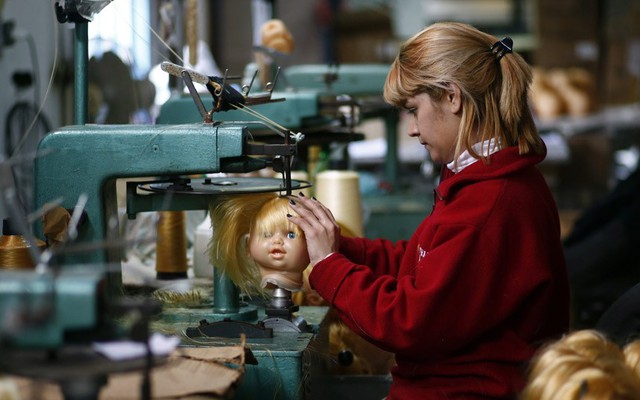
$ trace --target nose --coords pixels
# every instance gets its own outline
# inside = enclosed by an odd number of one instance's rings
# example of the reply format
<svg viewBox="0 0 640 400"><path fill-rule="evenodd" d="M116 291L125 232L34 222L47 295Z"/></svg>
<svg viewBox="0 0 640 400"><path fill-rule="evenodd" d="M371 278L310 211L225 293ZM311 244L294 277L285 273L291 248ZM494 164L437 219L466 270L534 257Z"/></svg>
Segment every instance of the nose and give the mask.
<svg viewBox="0 0 640 400"><path fill-rule="evenodd" d="M407 133L409 137L418 137L419 133L417 125L415 118L410 118L409 125L408 123Z"/></svg>
<svg viewBox="0 0 640 400"><path fill-rule="evenodd" d="M283 238L281 234L277 233L271 237L271 242L275 244L282 244L283 242Z"/></svg>

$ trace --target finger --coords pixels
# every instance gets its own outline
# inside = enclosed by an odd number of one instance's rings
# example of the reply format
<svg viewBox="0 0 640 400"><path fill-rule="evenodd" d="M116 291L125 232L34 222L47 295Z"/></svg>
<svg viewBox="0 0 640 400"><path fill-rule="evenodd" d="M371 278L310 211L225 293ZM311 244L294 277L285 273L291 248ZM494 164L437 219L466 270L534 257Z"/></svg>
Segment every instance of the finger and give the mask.
<svg viewBox="0 0 640 400"><path fill-rule="evenodd" d="M308 198L305 196L299 194L297 198L293 199L291 198L289 199L293 201L292 205L295 206L301 204L306 208L313 213L318 220L322 222L328 222L332 223L336 220L330 210L315 198Z"/></svg>
<svg viewBox="0 0 640 400"><path fill-rule="evenodd" d="M301 227L307 236L315 237L323 234L326 238L339 236L340 229L338 224L330 213L326 213L323 209L319 209L317 205L313 204L315 201L300 199L296 200L290 199L291 208L298 214L298 218L294 217L290 219Z"/></svg>
<svg viewBox="0 0 640 400"><path fill-rule="evenodd" d="M339 236L336 237L335 230L325 228L314 216L309 220L302 217L297 217L287 213L287 218L293 223L297 225L304 233L307 245L307 251L309 255L310 262L313 266L319 261L325 258L329 254L338 251L339 247Z"/></svg>
<svg viewBox="0 0 640 400"><path fill-rule="evenodd" d="M288 220L299 227L305 234L305 236L309 236L309 234L313 229L313 227L309 221L303 217L287 214L287 216Z"/></svg>

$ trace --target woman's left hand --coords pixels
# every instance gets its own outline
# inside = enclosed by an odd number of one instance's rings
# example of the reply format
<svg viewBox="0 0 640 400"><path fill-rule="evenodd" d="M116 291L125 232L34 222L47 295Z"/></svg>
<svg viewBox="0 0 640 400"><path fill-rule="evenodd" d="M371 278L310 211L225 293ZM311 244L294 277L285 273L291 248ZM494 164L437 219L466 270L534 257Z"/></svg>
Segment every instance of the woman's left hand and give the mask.
<svg viewBox="0 0 640 400"><path fill-rule="evenodd" d="M311 265L314 265L332 253L337 252L339 248L340 232L340 227L329 209L314 198L308 198L301 193L296 196L290 196L290 204L292 208L299 216L289 216L290 221L298 226L305 234L310 261Z"/></svg>

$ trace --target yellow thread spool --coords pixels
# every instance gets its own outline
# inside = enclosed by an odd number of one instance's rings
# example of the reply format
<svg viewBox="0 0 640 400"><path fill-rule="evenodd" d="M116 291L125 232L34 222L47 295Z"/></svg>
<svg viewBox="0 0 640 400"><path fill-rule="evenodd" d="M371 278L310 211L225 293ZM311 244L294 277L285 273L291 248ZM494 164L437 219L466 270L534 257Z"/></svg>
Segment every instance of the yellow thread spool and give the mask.
<svg viewBox="0 0 640 400"><path fill-rule="evenodd" d="M32 258L29 252L30 245L21 235L6 235L0 237L0 269L31 269L35 267L35 262ZM45 241L37 240L38 249L43 250L46 246Z"/></svg>
<svg viewBox="0 0 640 400"><path fill-rule="evenodd" d="M160 217L157 228L156 249L156 275L158 279L180 279L187 278L188 263L186 253L187 244L185 220L186 218L184 211L163 211L158 213Z"/></svg>
<svg viewBox="0 0 640 400"><path fill-rule="evenodd" d="M185 30L186 34L186 39L189 51L189 63L194 67L198 61L198 7L197 0L188 0L186 7L186 17L185 15L186 26Z"/></svg>
<svg viewBox="0 0 640 400"><path fill-rule="evenodd" d="M316 175L315 197L326 206L330 209L336 220L348 233L349 236L358 237L364 236L361 199L359 187L359 176L357 172L344 170L326 170Z"/></svg>

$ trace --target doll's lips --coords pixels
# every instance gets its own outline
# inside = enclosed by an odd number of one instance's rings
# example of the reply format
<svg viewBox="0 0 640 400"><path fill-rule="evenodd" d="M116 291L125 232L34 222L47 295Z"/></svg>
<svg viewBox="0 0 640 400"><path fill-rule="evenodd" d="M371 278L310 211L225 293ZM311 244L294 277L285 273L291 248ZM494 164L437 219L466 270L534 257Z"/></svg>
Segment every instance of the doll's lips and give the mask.
<svg viewBox="0 0 640 400"><path fill-rule="evenodd" d="M280 249L272 249L269 254L274 258L279 259L285 258L284 257L286 253L284 250Z"/></svg>

